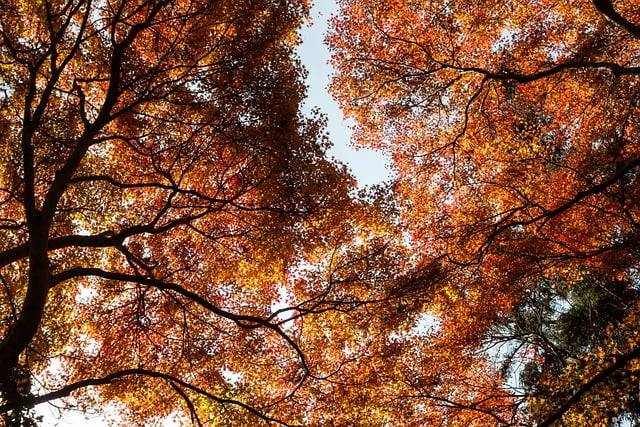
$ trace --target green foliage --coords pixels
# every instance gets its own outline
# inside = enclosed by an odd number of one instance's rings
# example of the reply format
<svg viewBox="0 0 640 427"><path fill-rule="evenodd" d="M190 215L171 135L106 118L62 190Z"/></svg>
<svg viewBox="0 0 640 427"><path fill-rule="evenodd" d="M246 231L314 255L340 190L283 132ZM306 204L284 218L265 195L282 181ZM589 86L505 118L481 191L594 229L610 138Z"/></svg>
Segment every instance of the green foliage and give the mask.
<svg viewBox="0 0 640 427"><path fill-rule="evenodd" d="M537 288L529 293L515 309L507 322L498 328L500 335L518 350L505 360L505 368L518 379L525 393L534 401L542 399L547 410L562 406L572 395L576 387L588 379L593 368L594 356L606 366L614 362L631 339L629 332L625 327L637 312L640 294L631 280L611 280L581 271L574 278L566 279L558 278L541 281ZM605 417L607 425L615 426L623 420L640 420L640 403L637 384L640 374L635 367L629 366L617 370L605 379L587 398L596 401L616 401L609 405ZM587 418L594 407L588 405L582 411ZM562 383L569 377L578 381L574 384ZM538 410L537 416L543 419L546 413Z"/></svg>

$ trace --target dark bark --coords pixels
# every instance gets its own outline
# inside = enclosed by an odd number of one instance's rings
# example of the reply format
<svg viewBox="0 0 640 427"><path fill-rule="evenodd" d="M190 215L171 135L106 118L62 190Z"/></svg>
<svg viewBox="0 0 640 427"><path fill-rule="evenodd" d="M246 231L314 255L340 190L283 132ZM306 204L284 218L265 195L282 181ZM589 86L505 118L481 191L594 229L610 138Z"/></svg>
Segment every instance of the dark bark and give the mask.
<svg viewBox="0 0 640 427"><path fill-rule="evenodd" d="M48 227L41 221L39 213L36 219L32 220L29 250L29 276L27 292L17 320L11 327L0 343L0 387L5 399L10 401L19 397L18 388L16 384L15 371L19 363L20 354L25 350L36 334L39 328L47 298L48 291L51 287L52 280L49 270L49 262L47 252L47 241Z"/></svg>
<svg viewBox="0 0 640 427"><path fill-rule="evenodd" d="M77 390L92 386L108 385L120 379L135 376L161 379L170 383L172 387L180 386L182 388L204 396L222 405L235 405L260 418L269 423L275 423L287 426L294 426L276 418L269 416L264 412L238 400L226 398L222 398L211 393L200 387L195 386L172 375L145 369L138 368L118 371L104 377L87 379L70 384L56 391L42 395L24 398L17 402L0 405L0 413L6 412L25 407L32 407L38 404L65 397Z"/></svg>
<svg viewBox="0 0 640 427"><path fill-rule="evenodd" d="M640 347L639 347L628 353L616 356L614 362L606 368L601 371L577 389L568 400L555 411L547 416L544 420L537 425L540 427L545 427L550 426L561 419L571 408L581 400L584 395L632 361L640 357Z"/></svg>
<svg viewBox="0 0 640 427"><path fill-rule="evenodd" d="M613 22L621 27L634 37L640 38L640 26L634 24L629 21L618 13L613 6L612 2L609 0L592 0L596 8L600 12Z"/></svg>

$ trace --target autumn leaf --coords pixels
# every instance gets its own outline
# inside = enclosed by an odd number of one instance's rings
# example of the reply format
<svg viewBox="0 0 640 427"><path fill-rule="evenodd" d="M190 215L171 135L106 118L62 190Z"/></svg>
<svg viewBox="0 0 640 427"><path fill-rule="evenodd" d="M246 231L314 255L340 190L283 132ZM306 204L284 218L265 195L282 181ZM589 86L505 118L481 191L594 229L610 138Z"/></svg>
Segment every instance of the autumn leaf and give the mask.
<svg viewBox="0 0 640 427"><path fill-rule="evenodd" d="M444 273L423 313L438 320L438 328L422 355L414 353L423 343L408 340L406 366L421 366L410 374L387 373L396 382L405 375L414 390L394 392L399 405L421 405L415 416L403 414L406 424L432 413L434 425L518 425L523 424L602 425L639 414L631 402L635 392L612 386L612 377L633 383L637 343L628 331L635 328L636 304L631 300L612 322L605 337L585 341L581 368L557 374L546 358L558 333L557 319L569 313L562 293L584 285L585 274L599 277L587 286L593 290L622 279L634 293L637 289L638 191L638 64L640 16L637 2L581 1L555 2L438 2L343 0L329 40L334 51L333 64L338 70L331 89L349 116L355 120L355 143L389 152L396 172L395 195L410 251L423 265L437 259ZM532 297L543 298L559 295L546 309L556 313L528 331L503 335L495 332L526 310L543 310ZM545 372L523 385L518 380L524 366ZM602 341L615 342L625 363L607 360L615 350L603 347ZM556 368L572 366L572 355L556 354ZM536 389L534 401L525 398Z"/></svg>

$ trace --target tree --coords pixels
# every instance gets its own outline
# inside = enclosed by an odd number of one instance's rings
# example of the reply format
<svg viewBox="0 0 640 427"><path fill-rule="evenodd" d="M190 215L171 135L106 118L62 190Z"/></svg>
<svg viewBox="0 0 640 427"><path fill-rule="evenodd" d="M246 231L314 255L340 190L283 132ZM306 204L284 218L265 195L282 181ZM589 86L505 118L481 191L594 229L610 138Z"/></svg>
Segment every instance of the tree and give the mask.
<svg viewBox="0 0 640 427"><path fill-rule="evenodd" d="M518 315L532 294L553 296L565 288L584 286L584 272L599 278L589 286L594 289L602 283L624 283L637 292L639 185L638 97L640 19L638 2L585 1L553 2L472 2L343 0L330 39L338 72L333 83L333 92L356 123L355 139L360 145L387 150L392 155L397 174L396 193L403 224L418 264L436 260L441 266L441 280L434 286L434 296L425 308L437 326L425 340L410 339L388 376L398 383L394 393L400 402L415 401L413 413L404 412L406 422L418 425L426 418L447 425L516 425L523 423L581 425L612 422L629 408L610 386L614 376L636 370L640 348L632 331L637 329L638 304L631 304L615 322L599 312L597 324L606 325L609 348L590 342L581 356L586 367L548 378L550 389L568 392L540 406L540 398L513 384L509 372L520 366L533 367L523 352L504 352L504 337L496 338L495 328ZM599 405L614 406L607 416L597 415ZM507 341L523 342L518 334Z"/></svg>
<svg viewBox="0 0 640 427"><path fill-rule="evenodd" d="M572 409L563 419L566 424L626 425L630 421L638 421L638 376L637 363L628 354L638 343L631 328L636 328L638 293L628 281L605 281L584 271L581 276L568 283L560 281L542 283L518 304L510 319L497 326L491 338L504 344L502 350L508 352L504 369L510 370L532 401L529 411L532 419L542 423L550 424L549 413L558 413L557 409L574 400ZM574 396L581 388L586 391L585 384L590 389L584 399L577 400ZM591 379L588 383L584 383L585 378Z"/></svg>
<svg viewBox="0 0 640 427"><path fill-rule="evenodd" d="M401 301L404 294L381 276L381 268L398 276L381 221L382 204L360 202L350 196L353 184L344 167L326 159L322 117L304 118L298 109L305 92L302 68L292 52L298 40L296 32L309 9L306 0L213 0L7 1L0 4L0 81L2 156L0 192L0 410L6 423L29 423L29 407L61 397L63 407L97 411L105 404L118 423L147 425L170 415L208 425L290 424L313 419L313 388L321 384L324 366L312 361L328 347L315 344L311 317L327 322L380 301ZM370 275L355 276L353 268L367 265ZM371 245L362 242L379 235Z"/></svg>

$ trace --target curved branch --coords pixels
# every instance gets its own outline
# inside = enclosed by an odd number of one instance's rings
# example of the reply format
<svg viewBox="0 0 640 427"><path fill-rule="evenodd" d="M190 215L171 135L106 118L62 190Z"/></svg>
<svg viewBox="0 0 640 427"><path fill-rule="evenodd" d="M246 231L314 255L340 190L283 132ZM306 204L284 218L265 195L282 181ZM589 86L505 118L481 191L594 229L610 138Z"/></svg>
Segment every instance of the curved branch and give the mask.
<svg viewBox="0 0 640 427"><path fill-rule="evenodd" d="M495 420L497 424L495 425L511 426L514 424L501 417L493 411L479 407L482 404L496 398L502 398L505 396L489 396L476 402L466 403L456 402L446 398L430 394L404 395L399 397L405 398L428 399L437 402L442 406L463 411L471 411L487 415Z"/></svg>
<svg viewBox="0 0 640 427"><path fill-rule="evenodd" d="M615 372L620 369L633 360L640 358L640 347L636 347L633 351L622 355L616 355L614 363L601 371L588 381L578 388L570 398L554 412L550 414L541 422L537 425L540 427L546 427L550 426L557 421L561 419L563 415L571 409L585 394L604 381Z"/></svg>
<svg viewBox="0 0 640 427"><path fill-rule="evenodd" d="M228 205L241 211L254 212L263 211L284 214L296 214L300 212L294 210L290 210L267 206L246 206L236 202L252 188L242 188L229 197L225 198L221 198L209 196L195 189L182 188L175 184L165 184L157 182L149 183L123 183L109 176L97 175L86 175L72 178L69 183L77 183L81 182L88 183L99 181L105 182L119 189L133 189L148 188L171 191L180 195L191 196L216 206L211 208L211 210L219 210ZM262 180L253 186L263 183Z"/></svg>
<svg viewBox="0 0 640 427"><path fill-rule="evenodd" d="M144 234L158 234L169 230L180 225L185 225L192 221L201 217L210 212L208 209L203 213L199 213L172 220L158 227L157 223L169 206L167 205L152 221L146 224L135 225L124 229L116 233L112 231L108 231L93 235L70 235L53 238L47 241L47 248L49 251L63 249L71 247L85 247L89 248L116 247L121 244L127 238L135 235ZM10 264L28 256L29 254L29 243L24 243L10 249L0 252L0 268Z"/></svg>
<svg viewBox="0 0 640 427"><path fill-rule="evenodd" d="M457 70L463 72L474 72L496 81L513 81L519 83L530 83L548 77L566 70L585 69L598 69L610 71L614 76L631 75L640 75L640 67L625 67L613 62L605 61L582 61L571 61L556 65L548 69L531 74L522 74L511 72L492 72L480 67L461 67L445 64L446 68Z"/></svg>
<svg viewBox="0 0 640 427"><path fill-rule="evenodd" d="M475 72L487 78L498 81L511 81L519 83L530 83L564 71L578 69L607 70L615 76L630 75L640 75L640 67L626 67L614 62L606 61L572 60L565 63L555 65L550 68L530 74L523 74L506 71L495 72L481 67L469 67L459 66L434 58L428 50L418 41L390 34L382 28L377 27L388 39L415 46L422 50L437 67L433 69L425 69L407 64L376 58L360 58L360 60L384 64L384 69L393 70L393 66L398 66L412 68L413 72L407 75L400 73L402 78L428 76L446 69L462 72ZM613 8L609 0L593 0L600 11L615 22L622 26L636 37L640 37L640 27L631 23L617 13Z"/></svg>
<svg viewBox="0 0 640 427"><path fill-rule="evenodd" d="M179 284L158 280L148 276L142 276L131 274L110 272L97 268L91 268L77 267L58 274L53 277L52 282L54 285L73 278L87 276L99 277L110 280L120 281L140 284L162 290L175 292L198 304L212 313L231 321L240 327L246 329L253 329L264 327L273 331L286 341L289 346L295 351L306 373L300 381L304 381L311 373L304 354L301 349L282 329L279 325L270 321L257 316L236 314L222 309L214 305L206 299L195 293L186 289Z"/></svg>
<svg viewBox="0 0 640 427"><path fill-rule="evenodd" d="M108 385L117 380L129 376L141 376L166 380L175 388L176 384L184 388L204 396L212 400L221 405L230 405L239 406L254 415L269 423L275 423L290 427L296 426L283 421L269 416L263 413L259 410L243 402L234 399L222 398L211 393L199 387L193 385L171 375L163 373L140 368L136 369L126 369L113 373L101 378L94 378L82 380L68 385L56 391L37 396L26 397L20 400L0 405L0 413L4 413L9 411L26 407L32 407L36 405L57 399L69 396L72 392L88 387L93 386Z"/></svg>
<svg viewBox="0 0 640 427"><path fill-rule="evenodd" d="M191 416L192 423L198 424L198 427L202 427L202 424L198 416L197 412L193 403L187 394L175 383L171 382L171 386L185 402L188 408L189 412Z"/></svg>
<svg viewBox="0 0 640 427"><path fill-rule="evenodd" d="M527 226L542 221L546 221L551 218L563 213L579 203L584 199L590 196L601 193L624 177L628 173L640 165L640 157L629 163L608 179L598 184L594 185L589 189L579 192L571 199L559 207L544 212L528 220L523 220L497 224L493 231L487 237L479 251L479 258L492 243L496 237L505 231L514 227L521 226Z"/></svg>
<svg viewBox="0 0 640 427"><path fill-rule="evenodd" d="M622 16L615 10L611 1L609 0L592 0L593 3L598 11L604 15L610 20L625 30L630 34L636 38L640 38L640 26L636 25L632 23Z"/></svg>

